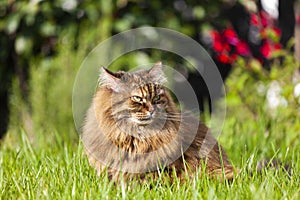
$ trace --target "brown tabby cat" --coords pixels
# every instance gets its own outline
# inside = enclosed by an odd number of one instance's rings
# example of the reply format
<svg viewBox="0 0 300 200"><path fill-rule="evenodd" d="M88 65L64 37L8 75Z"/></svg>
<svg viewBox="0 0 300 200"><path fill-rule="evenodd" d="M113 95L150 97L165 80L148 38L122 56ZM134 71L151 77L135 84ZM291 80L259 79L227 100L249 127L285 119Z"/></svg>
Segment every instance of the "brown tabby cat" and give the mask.
<svg viewBox="0 0 300 200"><path fill-rule="evenodd" d="M162 86L166 81L160 61L150 69L131 72L125 72L121 71L115 73L103 68L100 77L100 85L96 93L92 103L87 113L86 120L83 128L82 139L90 164L95 167L99 175L105 168L111 178L119 178L121 172L124 178L137 178L142 179L147 176L157 176L162 169L171 175L175 174L180 178L184 177L186 173L191 174L205 165L205 169L199 170L205 172L214 177L232 179L234 174L234 170L221 146L219 146L216 140L210 133L209 129L196 118L182 112L177 108L166 87Z"/></svg>

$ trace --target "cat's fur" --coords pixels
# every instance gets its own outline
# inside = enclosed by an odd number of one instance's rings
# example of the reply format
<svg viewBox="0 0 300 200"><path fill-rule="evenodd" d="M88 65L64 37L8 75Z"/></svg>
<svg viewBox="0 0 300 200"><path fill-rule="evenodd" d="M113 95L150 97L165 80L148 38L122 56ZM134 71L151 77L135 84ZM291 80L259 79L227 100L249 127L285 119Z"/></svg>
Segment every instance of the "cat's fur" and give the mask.
<svg viewBox="0 0 300 200"><path fill-rule="evenodd" d="M169 92L163 85L166 81L160 61L154 65L151 69L132 72L119 72L115 73L103 68L100 77L100 85L97 91L87 114L85 123L83 127L82 139L90 164L96 168L99 175L104 169L108 170L109 176L118 178L121 171L125 178L137 177L142 178L149 175L157 175L162 168L170 174L175 174L181 178L187 173L191 175L197 170L204 171L214 177L232 179L234 174L234 169L231 165L224 151L211 134L209 129L196 118L182 113L176 106ZM200 170L205 162L205 170Z"/></svg>

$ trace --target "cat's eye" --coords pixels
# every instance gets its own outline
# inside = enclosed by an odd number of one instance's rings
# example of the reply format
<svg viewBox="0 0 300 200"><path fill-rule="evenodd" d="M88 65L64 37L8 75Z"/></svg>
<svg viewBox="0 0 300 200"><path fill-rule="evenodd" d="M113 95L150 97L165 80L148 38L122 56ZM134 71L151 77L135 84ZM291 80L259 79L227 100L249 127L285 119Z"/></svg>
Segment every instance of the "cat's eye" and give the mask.
<svg viewBox="0 0 300 200"><path fill-rule="evenodd" d="M156 95L153 99L153 101L159 101L161 97L160 95Z"/></svg>
<svg viewBox="0 0 300 200"><path fill-rule="evenodd" d="M142 98L138 96L132 96L131 99L136 102L142 102Z"/></svg>

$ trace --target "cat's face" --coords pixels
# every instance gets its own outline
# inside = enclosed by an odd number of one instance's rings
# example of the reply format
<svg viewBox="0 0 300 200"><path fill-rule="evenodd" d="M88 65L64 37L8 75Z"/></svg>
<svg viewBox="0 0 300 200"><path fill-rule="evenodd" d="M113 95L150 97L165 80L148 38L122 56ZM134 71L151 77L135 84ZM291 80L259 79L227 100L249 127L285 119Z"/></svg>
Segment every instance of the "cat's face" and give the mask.
<svg viewBox="0 0 300 200"><path fill-rule="evenodd" d="M166 109L168 105L168 99L166 93L167 92L162 84L166 81L166 79L161 69L161 63L158 63L149 70L142 70L130 73L126 72L120 72L114 73L104 69L101 74L100 80L102 85L110 89L112 93L112 115L115 120L140 126L144 126L164 121L167 117L166 113Z"/></svg>
<svg viewBox="0 0 300 200"><path fill-rule="evenodd" d="M128 101L128 109L130 113L130 120L138 125L147 125L152 123L156 120L163 119L163 117L165 113L165 109L167 105L167 101L164 88L160 85L153 83L147 83L149 84L142 85L138 87L131 92L130 97Z"/></svg>

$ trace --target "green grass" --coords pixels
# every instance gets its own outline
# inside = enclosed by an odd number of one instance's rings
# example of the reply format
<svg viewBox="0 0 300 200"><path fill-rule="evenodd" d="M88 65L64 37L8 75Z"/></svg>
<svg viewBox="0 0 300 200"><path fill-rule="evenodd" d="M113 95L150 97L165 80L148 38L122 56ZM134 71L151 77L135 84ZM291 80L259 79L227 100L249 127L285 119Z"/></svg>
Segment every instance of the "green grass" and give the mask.
<svg viewBox="0 0 300 200"><path fill-rule="evenodd" d="M100 177L96 176L93 169L89 166L87 160L82 154L82 147L75 132L59 133L52 131L37 133L41 137L31 138L23 131L10 131L1 146L0 157L0 199L300 199L300 178L299 174L300 166L300 151L299 132L290 131L286 124L273 121L262 115L260 120L256 121L250 120L239 120L235 115L228 115L220 141L226 150L234 165L242 170L232 182L214 180L207 177L196 176L182 183L176 181L171 184L163 179L155 180L142 184L133 181L126 185L122 184L118 185L109 182L105 174ZM293 172L292 176L288 176L284 170L265 169L261 172L250 175L250 171L255 169L257 162L265 157L275 158L285 162L289 162ZM68 140L60 135L69 135ZM294 120L297 125L299 120Z"/></svg>

